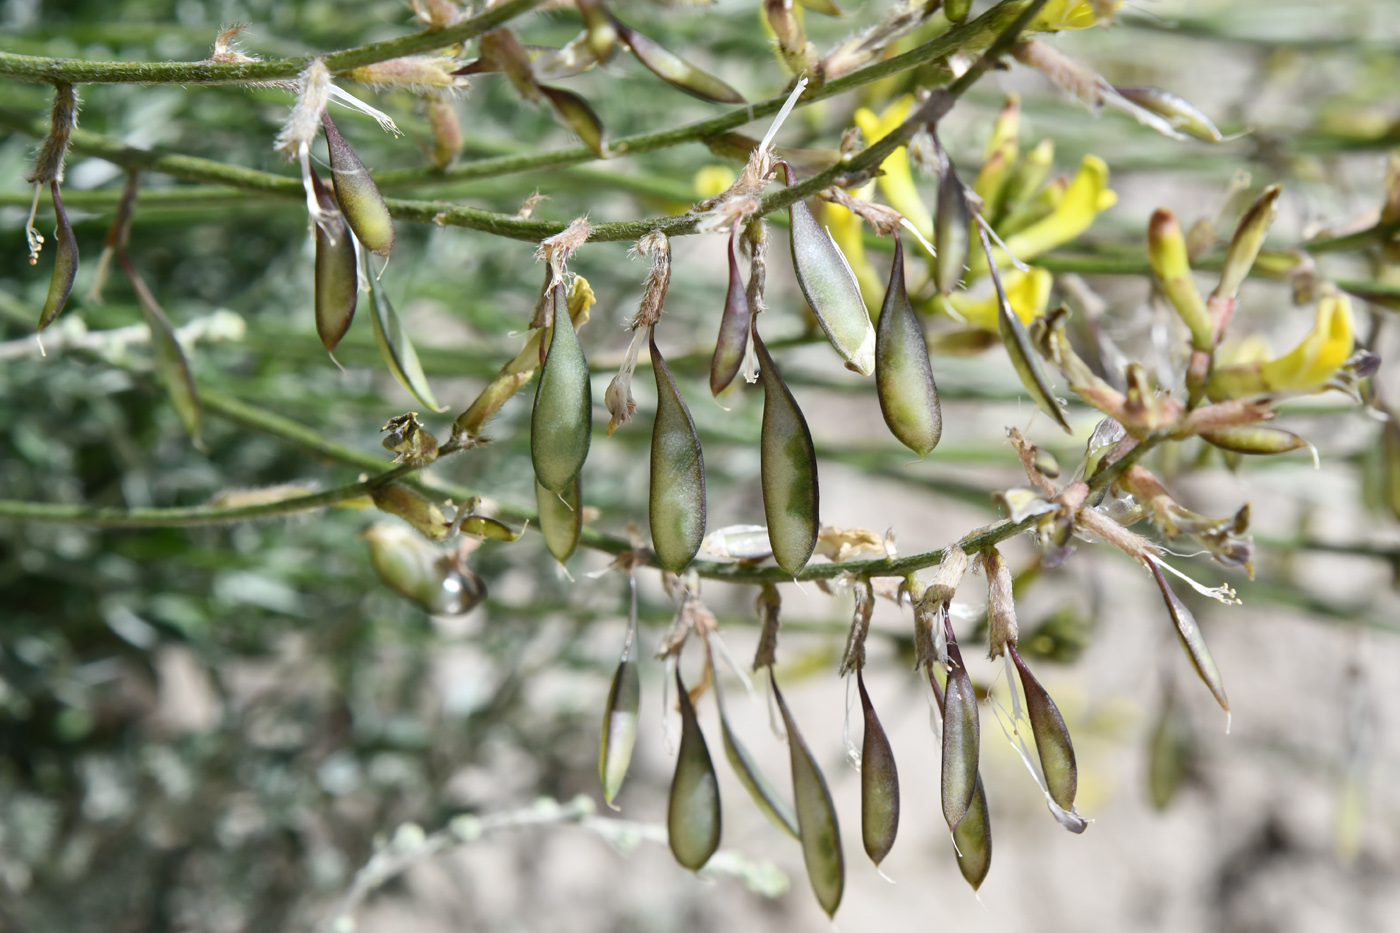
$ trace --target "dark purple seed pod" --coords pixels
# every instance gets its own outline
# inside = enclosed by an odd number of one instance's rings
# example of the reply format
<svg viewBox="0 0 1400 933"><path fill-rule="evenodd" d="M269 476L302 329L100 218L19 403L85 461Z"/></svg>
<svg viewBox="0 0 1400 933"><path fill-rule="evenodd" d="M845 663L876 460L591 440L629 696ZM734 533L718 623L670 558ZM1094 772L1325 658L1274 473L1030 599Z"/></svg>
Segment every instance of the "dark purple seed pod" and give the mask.
<svg viewBox="0 0 1400 933"><path fill-rule="evenodd" d="M395 238L393 222L383 198L366 168L340 133L328 114L323 112L322 122L327 142L329 158L336 199L346 220L361 244L378 255L386 257L391 253Z"/></svg>
<svg viewBox="0 0 1400 933"><path fill-rule="evenodd" d="M874 864L879 865L893 846L898 828L900 808L899 780L891 745L877 716L864 684L861 670L857 668L856 677L863 711L864 725L861 765L862 834L865 849Z"/></svg>
<svg viewBox="0 0 1400 933"><path fill-rule="evenodd" d="M1014 644L1008 646L1009 653L1017 669L1026 700L1028 714L1048 792L1056 804L1065 811L1072 811L1077 790L1077 763L1069 732L1056 705L1022 660Z"/></svg>
<svg viewBox="0 0 1400 933"><path fill-rule="evenodd" d="M332 354L352 323L358 296L358 273L354 245L349 227L313 168L310 175L314 192L323 215L315 225L315 257L314 302L317 333L328 352Z"/></svg>
<svg viewBox="0 0 1400 933"><path fill-rule="evenodd" d="M740 271L738 256L738 240L739 228L737 224L730 232L728 266L729 273L728 288L710 371L710 385L713 395L717 396L730 385L740 370L747 347L751 322L751 309Z"/></svg>
<svg viewBox="0 0 1400 933"><path fill-rule="evenodd" d="M79 263L79 253L72 227L61 199L58 180L50 180L50 187L55 214L55 232L56 244L55 263L50 283L38 323L37 330L42 331L50 325L64 309L72 291Z"/></svg>

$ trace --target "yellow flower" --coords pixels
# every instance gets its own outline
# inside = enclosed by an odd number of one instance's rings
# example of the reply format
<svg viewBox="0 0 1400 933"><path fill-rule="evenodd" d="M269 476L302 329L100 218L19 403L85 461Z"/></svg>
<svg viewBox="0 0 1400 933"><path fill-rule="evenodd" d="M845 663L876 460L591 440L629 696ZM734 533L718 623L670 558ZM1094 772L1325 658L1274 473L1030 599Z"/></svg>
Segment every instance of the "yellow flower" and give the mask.
<svg viewBox="0 0 1400 933"><path fill-rule="evenodd" d="M735 183L736 176L733 170L728 166L715 164L703 167L696 173L693 183L696 195L700 200L713 197L725 191Z"/></svg>
<svg viewBox="0 0 1400 933"><path fill-rule="evenodd" d="M933 219L914 184L906 149L902 145L884 159L880 167L884 174L877 179L880 190L887 202L906 217L925 238L933 237ZM854 115L855 124L860 128L868 146L873 144L894 130L906 120L914 102L913 95L905 95L891 103L879 116L866 108L859 108Z"/></svg>
<svg viewBox="0 0 1400 933"><path fill-rule="evenodd" d="M1048 304L1053 281L1051 273L1044 269L1032 267L1027 273L1012 269L1002 279L1010 306L1024 324L1028 324L1036 318L1043 315ZM994 289L986 297L973 298L966 292L955 292L947 298L953 313L962 318L971 326L994 333L998 332L998 301Z"/></svg>
<svg viewBox="0 0 1400 933"><path fill-rule="evenodd" d="M1108 188L1109 176L1108 166L1097 156L1089 155L1084 157L1077 173L1053 212L1047 217L1008 238L1005 245L1018 259L1026 260L1075 239L1090 227L1097 214L1113 206L1117 199L1116 193Z"/></svg>
<svg viewBox="0 0 1400 933"><path fill-rule="evenodd" d="M1051 0L1042 9L1030 26L1028 31L1039 32L1052 32L1090 28L1098 23L1099 18L1094 9L1095 3L1090 0ZM1115 10L1122 5L1121 0L1114 0L1111 8Z"/></svg>
<svg viewBox="0 0 1400 933"><path fill-rule="evenodd" d="M1322 390L1351 355L1354 348L1354 324L1349 298L1343 294L1328 294L1319 301L1313 329L1291 352L1274 359L1257 359L1217 367L1211 376L1208 387L1210 398L1220 400L1274 392L1310 393ZM1245 353L1258 354L1256 344ZM1237 350L1232 356L1237 360L1241 354Z"/></svg>

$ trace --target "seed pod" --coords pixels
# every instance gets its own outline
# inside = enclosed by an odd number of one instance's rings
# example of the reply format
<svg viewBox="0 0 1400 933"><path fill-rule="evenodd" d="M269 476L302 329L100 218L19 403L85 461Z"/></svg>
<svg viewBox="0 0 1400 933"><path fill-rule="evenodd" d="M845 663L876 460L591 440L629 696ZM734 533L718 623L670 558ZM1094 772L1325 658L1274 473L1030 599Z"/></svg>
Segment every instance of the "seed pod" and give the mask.
<svg viewBox="0 0 1400 933"><path fill-rule="evenodd" d="M950 829L955 830L966 815L975 795L980 747L979 721L976 694L970 677L964 665L956 642L949 631L947 679L944 703L941 791L943 813Z"/></svg>
<svg viewBox="0 0 1400 933"><path fill-rule="evenodd" d="M1149 559L1148 565L1161 591L1181 641L1197 673L1213 694L1222 708L1229 714L1230 709L1221 676L1197 623L1189 609L1170 588L1156 562Z"/></svg>
<svg viewBox="0 0 1400 933"><path fill-rule="evenodd" d="M862 832L865 851L877 867L892 848L897 833L900 807L898 774L891 746L873 707L864 684L861 670L857 669L856 676L864 717L864 728L861 767Z"/></svg>
<svg viewBox="0 0 1400 933"><path fill-rule="evenodd" d="M650 342L650 351L657 388L657 406L651 446L649 511L653 549L662 567L675 573L681 572L695 556L704 537L706 518L705 480L702 450L693 420L657 347L653 333Z"/></svg>
<svg viewBox="0 0 1400 933"><path fill-rule="evenodd" d="M1154 87L1116 87L1117 93L1143 108L1166 119L1173 129L1179 130L1204 141L1221 142L1224 138L1217 127L1202 111L1176 94Z"/></svg>
<svg viewBox="0 0 1400 933"><path fill-rule="evenodd" d="M999 293L998 327L1003 343L1023 385L1040 408L1047 413L1068 433L1074 433L1067 422L1064 410L1051 387L1038 358L1035 354L1025 328L1018 315L1010 309L997 279L997 286Z"/></svg>
<svg viewBox="0 0 1400 933"><path fill-rule="evenodd" d="M1277 211L1277 202L1281 192L1280 185L1269 185L1240 220L1228 249L1219 284L1213 296L1233 300L1244 280L1253 266Z"/></svg>
<svg viewBox="0 0 1400 933"><path fill-rule="evenodd" d="M1168 209L1160 208L1151 216L1148 229L1148 250L1150 263L1159 288L1190 330L1193 349L1208 351L1213 347L1213 326L1209 314L1193 280L1184 236L1174 214Z"/></svg>
<svg viewBox="0 0 1400 933"><path fill-rule="evenodd" d="M738 238L739 228L737 223L732 230L729 242L729 272L728 289L710 372L710 385L713 395L717 396L729 386L740 370L746 350L751 322L751 309L741 276L738 258Z"/></svg>
<svg viewBox="0 0 1400 933"><path fill-rule="evenodd" d="M925 335L907 296L904 272L904 256L900 239L896 234L894 257L888 287L878 323L875 353L877 391L884 420L894 436L921 457L926 456L937 444L941 436L942 420L940 403L930 363Z"/></svg>
<svg viewBox="0 0 1400 933"><path fill-rule="evenodd" d="M434 541L445 541L450 525L438 505L408 487L394 483L372 489L370 496L376 507L385 512L402 518L421 534Z"/></svg>
<svg viewBox="0 0 1400 933"><path fill-rule="evenodd" d="M472 515L465 518L461 523L460 530L463 534L479 538L509 542L517 541L522 535L524 531L516 531L503 523L489 517Z"/></svg>
<svg viewBox="0 0 1400 933"><path fill-rule="evenodd" d="M323 345L332 354L351 324L357 304L358 290L357 260L350 230L313 168L309 174L317 201L324 214L321 222L315 223L315 257L314 300L316 328ZM324 226L330 226L333 232L329 235Z"/></svg>
<svg viewBox="0 0 1400 933"><path fill-rule="evenodd" d="M408 529L396 524L377 523L365 532L374 569L389 587L430 613L441 615L463 614L474 608L486 595L485 585L477 576L458 563L451 554L447 554L427 543Z"/></svg>
<svg viewBox="0 0 1400 933"><path fill-rule="evenodd" d="M609 691L601 733L599 759L599 773L606 803L611 806L625 779L636 738L640 695L639 665L630 656L635 635L637 606L637 595L635 579L629 576L630 590L629 623L621 659Z"/></svg>
<svg viewBox="0 0 1400 933"><path fill-rule="evenodd" d="M789 206L791 249L795 273L800 287L813 313L833 346L846 362L846 367L862 375L871 375L875 362L875 333L855 276L844 255L826 230L819 225L806 203L798 199Z"/></svg>
<svg viewBox="0 0 1400 933"><path fill-rule="evenodd" d="M702 100L719 103L746 104L744 97L726 83L683 60L647 37L637 32L609 13L609 17L618 36L632 51L639 61L649 70L676 88Z"/></svg>
<svg viewBox="0 0 1400 933"><path fill-rule="evenodd" d="M825 780L797 727L774 678L772 686L788 737L796 814L806 869L814 893L819 904L832 917L840 904L844 887L844 861L835 809Z"/></svg>
<svg viewBox="0 0 1400 933"><path fill-rule="evenodd" d="M1267 455L1286 453L1307 446L1307 442L1299 436L1285 429L1264 425L1248 425L1220 429L1201 433L1201 438L1214 446L1237 453Z"/></svg>
<svg viewBox="0 0 1400 933"><path fill-rule="evenodd" d="M676 770L671 788L668 813L668 839L674 856L681 865L693 871L700 871L718 847L721 830L721 813L716 774L689 695L677 670L676 677L682 725L682 733Z"/></svg>
<svg viewBox="0 0 1400 933"><path fill-rule="evenodd" d="M576 476L564 493L558 494L545 489L537 480L535 484L540 529L548 550L559 563L565 563L577 547L581 532L581 509L580 480Z"/></svg>
<svg viewBox="0 0 1400 933"><path fill-rule="evenodd" d="M958 866L963 876L974 890L978 889L989 871L992 854L992 842L990 822L983 782L979 774L976 780L974 795L965 815L953 832L953 839L958 855Z"/></svg>
<svg viewBox="0 0 1400 933"><path fill-rule="evenodd" d="M52 323L64 309L71 293L78 268L79 253L72 227L61 199L58 180L50 180L50 187L55 214L55 236L56 240L55 263L46 297L36 329L41 332Z"/></svg>
<svg viewBox="0 0 1400 933"><path fill-rule="evenodd" d="M387 257L391 253L395 237L393 222L383 198L368 171L350 146L339 132L328 113L323 112L322 117L336 199L345 218L355 235L364 246L378 255Z"/></svg>
<svg viewBox="0 0 1400 933"><path fill-rule="evenodd" d="M937 199L937 213L934 232L936 255L933 272L935 282L940 293L946 295L952 292L962 280L968 259L971 215L964 188L950 160L941 175Z"/></svg>
<svg viewBox="0 0 1400 933"><path fill-rule="evenodd" d="M1010 655L1017 669L1026 700L1028 713L1040 762L1050 796L1058 806L1067 811L1072 810L1077 790L1077 764L1070 736L1062 717L1053 701L1022 660L1014 644L1009 646Z"/></svg>
<svg viewBox="0 0 1400 933"><path fill-rule="evenodd" d="M1148 752L1148 790L1153 807L1161 812L1167 808L1185 780L1190 770L1192 752L1187 722L1170 692L1164 700L1151 734Z"/></svg>
<svg viewBox="0 0 1400 933"><path fill-rule="evenodd" d="M815 451L805 419L789 389L783 382L765 345L755 328L752 335L764 389L764 405L761 435L761 466L763 498L769 538L775 561L783 570L795 576L805 567L816 546L819 524L819 491Z"/></svg>
<svg viewBox="0 0 1400 933"><path fill-rule="evenodd" d="M591 439L592 409L588 365L567 309L563 284L554 286L554 310L549 347L541 371L531 419L531 456L536 476L540 484L551 492L564 493L578 474L587 456Z"/></svg>
<svg viewBox="0 0 1400 933"><path fill-rule="evenodd" d="M364 268L365 277L369 284L374 336L384 362L397 381L421 403L434 411L445 411L437 403L412 343L385 291L370 271L367 256Z"/></svg>
<svg viewBox="0 0 1400 933"><path fill-rule="evenodd" d="M461 152L464 144L461 125L455 101L451 97L433 96L426 96L424 100L428 119L433 135L433 143L429 152L432 163L439 169L446 169Z"/></svg>
<svg viewBox="0 0 1400 933"><path fill-rule="evenodd" d="M150 330L155 351L157 375L169 395L183 426L190 435L196 447L203 449L200 431L202 408L195 383L182 348L170 321L124 252L119 253L120 261L136 294L146 322Z"/></svg>
<svg viewBox="0 0 1400 933"><path fill-rule="evenodd" d="M587 145L600 157L605 158L609 155L605 131L597 115L583 98L573 92L552 86L538 85L538 89L546 96L558 117Z"/></svg>
<svg viewBox="0 0 1400 933"><path fill-rule="evenodd" d="M960 23L964 21L969 14L971 6L971 0L946 0L943 4L944 13L950 23Z"/></svg>
<svg viewBox="0 0 1400 933"><path fill-rule="evenodd" d="M796 815L792 807L761 771L745 746L741 743L728 721L717 683L715 693L721 723L722 737L726 756L732 768L756 805L773 824L796 839L800 839Z"/></svg>

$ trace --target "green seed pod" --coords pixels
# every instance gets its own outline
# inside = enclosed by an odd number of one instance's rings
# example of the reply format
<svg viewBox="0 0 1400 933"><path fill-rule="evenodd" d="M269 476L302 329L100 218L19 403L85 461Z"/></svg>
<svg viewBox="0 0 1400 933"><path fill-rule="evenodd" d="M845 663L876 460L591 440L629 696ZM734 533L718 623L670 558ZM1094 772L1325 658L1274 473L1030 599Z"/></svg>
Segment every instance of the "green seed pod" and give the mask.
<svg viewBox="0 0 1400 933"><path fill-rule="evenodd" d="M963 186L950 160L941 176L937 198L937 215L935 221L934 240L937 253L933 269L935 282L940 293L946 295L957 288L965 272L969 249L971 213Z"/></svg>
<svg viewBox="0 0 1400 933"><path fill-rule="evenodd" d="M356 308L358 293L358 277L356 256L350 230L313 168L309 174L318 203L325 215L315 226L315 261L314 298L316 329L325 349L332 354L351 324ZM328 234L322 224L331 227L333 234Z"/></svg>
<svg viewBox="0 0 1400 933"><path fill-rule="evenodd" d="M577 547L581 532L581 507L580 480L576 476L564 493L558 494L545 489L537 480L535 484L540 529L548 550L559 563L565 563Z"/></svg>
<svg viewBox="0 0 1400 933"><path fill-rule="evenodd" d="M1156 561L1148 560L1149 567L1161 591L1181 641L1195 669L1202 680L1209 688L1219 704L1228 714L1230 710L1222 678L1196 621L1190 611L1168 585Z"/></svg>
<svg viewBox="0 0 1400 933"><path fill-rule="evenodd" d="M387 367L401 385L421 403L434 411L444 411L445 407L438 405L412 343L385 291L374 276L370 274L367 257L364 268L365 277L369 284L373 327L376 344Z"/></svg>
<svg viewBox="0 0 1400 933"><path fill-rule="evenodd" d="M1022 660L1014 644L1008 646L1011 657L1017 669L1026 699L1028 713L1040 762L1050 796L1058 806L1067 811L1072 810L1077 790L1077 764L1070 736L1062 717L1053 701Z"/></svg>
<svg viewBox="0 0 1400 933"><path fill-rule="evenodd" d="M387 257L391 253L395 238L393 222L383 198L368 171L338 130L328 114L323 112L322 117L336 199L347 222L362 245L378 255Z"/></svg>
<svg viewBox="0 0 1400 933"><path fill-rule="evenodd" d="M649 512L653 548L661 567L679 574L694 557L703 541L706 521L706 506L703 455L694 423L656 344L653 333L650 342L650 351L657 388L657 406L651 446Z"/></svg>
<svg viewBox="0 0 1400 933"><path fill-rule="evenodd" d="M438 505L408 487L394 483L372 489L370 496L376 507L385 512L402 518L421 534L434 541L446 541L451 523L447 521Z"/></svg>
<svg viewBox="0 0 1400 933"><path fill-rule="evenodd" d="M979 889L989 871L992 854L992 842L990 821L983 783L979 773L976 780L974 795L965 815L953 832L953 841L957 851L959 868L964 878L974 890Z"/></svg>
<svg viewBox="0 0 1400 933"><path fill-rule="evenodd" d="M625 779L635 742L640 701L640 683L638 666L631 656L636 631L637 595L635 578L629 575L630 593L629 621L621 659L610 688L601 731L599 759L599 772L606 802L611 807Z"/></svg>
<svg viewBox="0 0 1400 933"><path fill-rule="evenodd" d="M944 13L950 23L960 23L964 21L969 14L971 6L971 0L946 0L943 4Z"/></svg>
<svg viewBox="0 0 1400 933"><path fill-rule="evenodd" d="M1217 127L1202 111L1176 94L1154 87L1116 87L1118 94L1141 107L1164 118L1173 128L1205 141L1221 142L1224 138Z"/></svg>
<svg viewBox="0 0 1400 933"><path fill-rule="evenodd" d="M168 394L184 427L193 440L196 447L203 448L200 432L202 409L196 386L184 353L170 321L123 251L119 255L119 259L137 295L139 304L151 333L155 354L157 374Z"/></svg>
<svg viewBox="0 0 1400 933"><path fill-rule="evenodd" d="M894 436L921 457L926 456L937 444L941 436L942 420L940 403L930 363L925 335L907 296L904 272L904 256L900 239L896 234L894 258L888 286L877 329L875 355L877 391L884 420Z"/></svg>
<svg viewBox="0 0 1400 933"><path fill-rule="evenodd" d="M475 537L508 542L517 541L524 532L515 530L501 522L484 516L468 516L461 524L460 531L464 534Z"/></svg>
<svg viewBox="0 0 1400 933"><path fill-rule="evenodd" d="M1241 454L1271 455L1285 453L1308 446L1305 440L1291 431L1262 424L1226 428L1201 433L1202 439L1219 448Z"/></svg>
<svg viewBox="0 0 1400 933"><path fill-rule="evenodd" d="M740 741L728 722L719 688L716 683L715 691L721 724L723 742L726 756L733 770L761 812L776 826L796 839L800 839L796 815L792 807L761 771L747 749Z"/></svg>
<svg viewBox="0 0 1400 933"><path fill-rule="evenodd" d="M56 240L55 263L46 297L36 329L41 332L50 325L64 309L71 293L79 264L79 253L72 227L61 199L58 180L50 180L50 187L55 214L55 236Z"/></svg>
<svg viewBox="0 0 1400 933"><path fill-rule="evenodd" d="M1058 478L1061 472L1061 468L1058 460L1052 452L1044 448L1034 446L1032 463L1037 472L1043 476L1051 479Z"/></svg>
<svg viewBox="0 0 1400 933"><path fill-rule="evenodd" d="M1151 734L1148 751L1148 788L1151 801L1155 809L1162 811L1168 807L1187 777L1191 766L1192 750L1187 722L1170 692L1164 700Z"/></svg>
<svg viewBox="0 0 1400 933"><path fill-rule="evenodd" d="M554 287L554 310L550 344L541 371L531 419L531 456L536 476L540 484L550 492L564 493L578 474L587 456L591 439L592 412L590 383L587 362L566 306L565 291L562 283Z"/></svg>
<svg viewBox="0 0 1400 933"><path fill-rule="evenodd" d="M844 860L835 808L825 780L797 727L774 678L772 686L788 737L796 813L806 870L817 901L829 916L833 916L840 904L844 888Z"/></svg>
<svg viewBox="0 0 1400 933"><path fill-rule="evenodd" d="M846 362L846 367L862 375L871 375L875 364L875 333L855 276L847 260L828 232L820 226L805 202L798 199L789 206L790 240L794 269L799 285L813 313L833 346Z"/></svg>
<svg viewBox="0 0 1400 933"><path fill-rule="evenodd" d="M1253 266L1277 211L1277 202L1281 192L1280 185L1272 185L1267 187L1240 220L1228 249L1219 284L1213 296L1233 300L1244 280Z"/></svg>
<svg viewBox="0 0 1400 933"><path fill-rule="evenodd" d="M864 847L868 855L878 867L892 847L897 833L900 807L898 774L891 746L871 702L864 684L861 670L857 669L856 676L864 717L864 728L861 767L862 830Z"/></svg>
<svg viewBox="0 0 1400 933"><path fill-rule="evenodd" d="M486 595L485 585L476 575L459 564L453 555L440 551L403 526L379 522L365 532L374 569L389 587L430 613L442 615L462 614L474 608Z"/></svg>
<svg viewBox="0 0 1400 933"><path fill-rule="evenodd" d="M941 796L943 812L950 829L955 830L966 815L975 795L980 749L979 721L976 694L957 645L950 632L947 647L949 660L944 705L941 781Z"/></svg>
<svg viewBox="0 0 1400 933"><path fill-rule="evenodd" d="M816 546L819 527L819 491L815 451L807 424L790 391L783 382L758 332L752 334L765 393L761 435L761 466L763 498L769 538L775 561L781 569L795 576L805 567Z"/></svg>
<svg viewBox="0 0 1400 933"><path fill-rule="evenodd" d="M683 60L647 37L638 33L609 13L608 15L617 34L645 67L674 87L702 100L719 103L746 104L744 97L726 83Z"/></svg>
<svg viewBox="0 0 1400 933"><path fill-rule="evenodd" d="M671 788L668 812L668 839L673 854L681 865L693 871L699 871L718 848L721 831L721 808L715 771L689 695L677 671L676 678L682 724L682 733L676 770Z"/></svg>
<svg viewBox="0 0 1400 933"><path fill-rule="evenodd" d="M605 158L609 155L605 131L597 115L583 98L572 92L560 88L542 85L538 85L538 90L545 95L558 117L588 146L601 158Z"/></svg>
<svg viewBox="0 0 1400 933"><path fill-rule="evenodd" d="M738 225L734 226L730 236L728 263L729 274L728 289L710 371L710 385L713 395L717 396L730 385L739 372L745 355L751 322L751 309L741 276L738 258Z"/></svg>
<svg viewBox="0 0 1400 933"><path fill-rule="evenodd" d="M1214 342L1212 321L1192 277L1185 239L1178 222L1170 210L1162 208L1154 212L1150 220L1148 230L1148 251L1150 263L1158 285L1165 296L1189 329L1194 350L1211 351Z"/></svg>

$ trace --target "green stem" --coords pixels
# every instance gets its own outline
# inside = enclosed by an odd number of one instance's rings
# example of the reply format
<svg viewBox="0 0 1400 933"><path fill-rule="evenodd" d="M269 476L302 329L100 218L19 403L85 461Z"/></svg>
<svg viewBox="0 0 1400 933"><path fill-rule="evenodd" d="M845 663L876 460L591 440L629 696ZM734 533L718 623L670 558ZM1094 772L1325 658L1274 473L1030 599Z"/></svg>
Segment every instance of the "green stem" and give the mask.
<svg viewBox="0 0 1400 933"><path fill-rule="evenodd" d="M188 62L107 62L39 57L0 52L0 77L31 82L84 84L117 84L121 83L197 85L236 84L294 79L317 55L244 63ZM398 57L431 51L467 41L543 4L546 0L508 0L468 19L440 30L427 30L320 56L330 71L336 73Z"/></svg>

